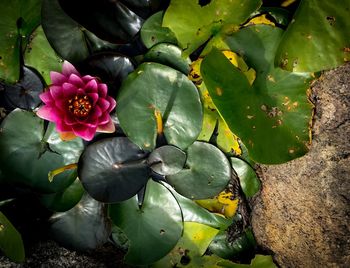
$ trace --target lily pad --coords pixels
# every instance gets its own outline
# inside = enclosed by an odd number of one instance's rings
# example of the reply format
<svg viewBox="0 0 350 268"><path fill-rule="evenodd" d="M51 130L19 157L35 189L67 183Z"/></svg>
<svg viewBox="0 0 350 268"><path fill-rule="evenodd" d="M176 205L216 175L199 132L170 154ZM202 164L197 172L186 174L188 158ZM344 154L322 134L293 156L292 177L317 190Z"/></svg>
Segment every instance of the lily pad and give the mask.
<svg viewBox="0 0 350 268"><path fill-rule="evenodd" d="M32 33L30 41L25 51L24 56L24 61L26 65L35 68L41 75L44 79L47 85L51 84L50 74L49 76L50 71L55 71L60 72L62 68L62 60L55 52L50 45L41 26L40 26Z"/></svg>
<svg viewBox="0 0 350 268"><path fill-rule="evenodd" d="M192 82L182 73L171 68L157 63L143 63L132 73L127 78L124 82L117 97L118 101L117 112L121 127L130 140L145 150L153 150L156 146L157 135L164 134L168 144L175 145L181 149L185 149L194 142L200 133L202 122L202 108L198 91Z"/></svg>
<svg viewBox="0 0 350 268"><path fill-rule="evenodd" d="M56 241L68 248L79 250L91 250L106 243L111 232L110 224L105 215L105 210L104 205L87 195L85 195L77 205L69 211L56 213L50 218L50 233Z"/></svg>
<svg viewBox="0 0 350 268"><path fill-rule="evenodd" d="M178 44L175 35L172 33L170 29L166 27L162 27L162 23L164 11L161 11L154 14L145 21L141 29L141 38L144 44L147 48L150 48L157 44L162 43Z"/></svg>
<svg viewBox="0 0 350 268"><path fill-rule="evenodd" d="M168 44L162 43L156 45L149 50L144 56L144 62L157 62L162 64L173 68L187 75L190 71L190 66L191 60L187 57L188 58L183 57L182 53L182 49L172 44Z"/></svg>
<svg viewBox="0 0 350 268"><path fill-rule="evenodd" d="M187 153L187 158L185 168L181 171L173 175L166 176L167 181L174 187L177 192L191 199L203 199L213 197L223 190L227 185L231 177L231 168L229 162L224 153L214 146L208 143L198 142L193 143L186 151Z"/></svg>
<svg viewBox="0 0 350 268"><path fill-rule="evenodd" d="M1 8L0 13L1 20L0 25L0 79L5 81L7 83L16 83L20 76L20 70L21 52L25 47L31 33L40 23L40 12L41 0L13 0L15 1L0 0L0 4Z"/></svg>
<svg viewBox="0 0 350 268"><path fill-rule="evenodd" d="M282 163L304 155L308 150L310 140L309 133L309 125L311 118L313 105L308 100L307 92L312 76L308 73L291 73L274 67L273 62L276 49L283 33L281 29L266 25L254 25L243 29L227 38L227 42L231 49L243 55L248 65L256 70L257 76L251 87L245 75L232 65L221 52L214 50L204 59L201 65L201 73L215 105L231 130L241 139L247 148L250 156L254 161L267 164L273 164Z"/></svg>
<svg viewBox="0 0 350 268"><path fill-rule="evenodd" d="M183 227L181 210L175 198L167 188L156 182L149 180L146 187L146 191L143 203L140 208L136 196L124 202L114 204L109 206L109 214L113 221L126 235L129 239L129 249L125 259L127 263L135 265L146 265L155 262L172 250L182 235Z"/></svg>
<svg viewBox="0 0 350 268"><path fill-rule="evenodd" d="M149 153L144 151L125 137L117 137L115 138L109 138L101 140L88 146L81 156L78 167L78 171L79 177L85 189L92 197L101 202L112 203L126 200L134 196L146 183L150 175L150 170L145 159Z"/></svg>
<svg viewBox="0 0 350 268"><path fill-rule="evenodd" d="M30 68L24 66L22 70L23 70L23 74L21 78L17 83L13 85L3 84L4 92L4 99L6 107L10 109L19 108L27 110L32 110L36 108L41 102L39 95L44 89L44 85L39 76Z"/></svg>
<svg viewBox="0 0 350 268"><path fill-rule="evenodd" d="M175 174L183 169L186 161L186 153L181 150L175 147L176 146L167 145L156 149L152 152L148 158L147 162L153 171L161 175L170 175Z"/></svg>
<svg viewBox="0 0 350 268"><path fill-rule="evenodd" d="M336 67L350 60L350 30L349 32L350 24L349 16L350 6L350 0L344 0L338 4L331 4L326 0L310 0L301 2L297 10L282 39L276 57L276 65L290 71L299 72L315 72Z"/></svg>
<svg viewBox="0 0 350 268"><path fill-rule="evenodd" d="M177 0L173 0L166 11L163 20L163 27L168 27L175 35L181 48L186 51L185 54L189 55L210 38L219 32L224 25L231 24L230 28L237 26L249 18L250 14L259 8L261 4L260 0L243 1L237 0L212 0L209 4L202 6L200 5L199 1Z"/></svg>
<svg viewBox="0 0 350 268"><path fill-rule="evenodd" d="M9 258L13 261L18 262L24 262L25 258L25 251L23 241L21 235L17 230L2 212L0 212L0 250Z"/></svg>
<svg viewBox="0 0 350 268"><path fill-rule="evenodd" d="M243 160L239 158L232 158L234 157L230 158L230 159L232 167L235 171L238 176L242 190L246 197L252 197L260 190L261 184L254 170L248 163Z"/></svg>
<svg viewBox="0 0 350 268"><path fill-rule="evenodd" d="M49 172L63 166L77 162L83 147L82 139L76 139L68 142L64 142L58 138L58 134L54 130L54 125L49 126L45 134L44 121L37 117L34 113L16 109L6 117L0 126L2 130L0 134L0 148L1 152L0 159L1 169L7 181L12 183L15 182L23 184L44 193L51 193L61 191L72 183L71 172L65 172L58 175L52 183L49 182L48 177Z"/></svg>

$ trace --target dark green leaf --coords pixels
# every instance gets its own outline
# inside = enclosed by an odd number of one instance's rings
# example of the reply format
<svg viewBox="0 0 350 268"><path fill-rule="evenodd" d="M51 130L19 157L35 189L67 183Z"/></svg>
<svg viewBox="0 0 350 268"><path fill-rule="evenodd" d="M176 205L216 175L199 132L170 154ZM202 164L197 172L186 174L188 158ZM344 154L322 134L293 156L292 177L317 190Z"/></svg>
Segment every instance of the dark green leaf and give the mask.
<svg viewBox="0 0 350 268"><path fill-rule="evenodd" d="M39 99L39 94L43 92L44 88L43 83L37 74L31 69L24 66L22 70L23 70L23 74L20 80L14 85L1 84L4 89L4 95L5 105L10 109L19 108L27 110L32 110L36 108L41 102L40 97Z"/></svg>
<svg viewBox="0 0 350 268"><path fill-rule="evenodd" d="M214 146L208 143L200 142L197 141L190 146L187 150L187 158L185 168L181 171L173 175L166 176L167 181L173 186L178 193L192 199L203 199L212 197L216 195L226 187L231 177L231 168L229 162L224 153Z"/></svg>
<svg viewBox="0 0 350 268"><path fill-rule="evenodd" d="M189 73L190 69L190 64L191 62L189 58L186 58L182 56L182 50L178 47L174 45L170 44L160 43L162 44L158 44L153 47L146 53L144 57L144 61L151 61L160 63L164 65L166 65L175 69L187 75Z"/></svg>
<svg viewBox="0 0 350 268"><path fill-rule="evenodd" d="M79 65L79 69L82 74L86 74L98 77L108 86L108 95L115 97L117 92L119 89L123 80L127 77L128 74L134 71L134 66L130 58L121 54L112 52L103 52L92 55L85 60Z"/></svg>
<svg viewBox="0 0 350 268"><path fill-rule="evenodd" d="M147 48L150 48L155 45L161 43L166 43L177 44L177 42L176 38L174 34L170 29L166 27L162 27L163 13L165 13L161 11L153 15L146 20L141 29L141 38L144 44Z"/></svg>
<svg viewBox="0 0 350 268"><path fill-rule="evenodd" d="M50 194L42 195L40 199L41 203L46 207L51 210L58 212L63 212L68 210L72 208L79 202L82 197L84 193L84 190L81 184L80 180L76 179L71 185L67 187L64 191L52 194ZM76 174L72 173L74 174L76 178Z"/></svg>
<svg viewBox="0 0 350 268"><path fill-rule="evenodd" d="M9 258L13 261L18 262L24 262L25 258L25 251L21 235L2 212L0 212L0 250Z"/></svg>
<svg viewBox="0 0 350 268"><path fill-rule="evenodd" d="M104 205L93 199L86 194L75 207L68 211L54 214L50 219L51 225L50 232L54 239L66 247L78 250L91 250L104 244L107 240L110 234L110 224L106 218Z"/></svg>
<svg viewBox="0 0 350 268"><path fill-rule="evenodd" d="M128 77L124 82L120 90L118 97L117 113L122 128L131 141L143 148L147 150L151 150L155 148L156 144L157 132L163 130L167 142L182 149L186 148L195 141L200 132L202 123L202 109L198 91L192 82L183 74L169 67L156 63L143 63L132 73ZM162 126L158 126L156 114L162 119Z"/></svg>
<svg viewBox="0 0 350 268"><path fill-rule="evenodd" d="M144 265L152 263L160 259L173 249L182 234L183 227L181 210L176 200L172 194L167 188L156 182L150 179L147 185L143 204L140 208L136 196L124 202L114 204L109 206L109 214L115 224L126 234L129 239L129 251L125 257L125 261L130 264L139 265Z"/></svg>
<svg viewBox="0 0 350 268"><path fill-rule="evenodd" d="M230 158L232 167L235 171L239 178L240 184L240 185L246 197L251 197L255 195L260 189L261 184L254 170L248 163L243 160L239 158Z"/></svg>
<svg viewBox="0 0 350 268"><path fill-rule="evenodd" d="M62 67L62 59L60 59L50 45L45 35L41 26L34 31L32 35L29 43L25 51L24 58L25 64L36 69L41 75L44 79L47 85L51 85L51 80L49 75L50 71L55 71L60 72Z"/></svg>
<svg viewBox="0 0 350 268"><path fill-rule="evenodd" d="M201 45L207 41L211 37L219 32L224 25L231 24L237 26L245 21L249 16L253 12L262 4L260 0L243 1L237 0L213 0L208 4L202 7L198 1L178 0L172 0L164 15L163 24L164 27L168 27L175 35L179 43L180 47L186 51L186 55L189 55Z"/></svg>
<svg viewBox="0 0 350 268"><path fill-rule="evenodd" d="M350 0L344 0L337 3L324 0L303 0L298 8L281 41L276 57L276 64L284 69L296 72L315 72L336 67L350 60L350 22L349 18L350 6Z"/></svg>
<svg viewBox="0 0 350 268"><path fill-rule="evenodd" d="M147 162L153 171L161 175L171 175L177 173L183 169L186 161L186 153L174 146L167 145L156 149L152 152L148 158Z"/></svg>
<svg viewBox="0 0 350 268"><path fill-rule="evenodd" d="M57 175L55 179L51 184L48 180L48 172L69 164L75 163L78 159L83 147L81 139L76 139L68 142L64 142L59 139L57 132L54 131L54 126L50 125L45 135L44 132L44 121L36 116L34 113L16 109L6 117L0 126L2 130L0 134L0 164L5 178L10 182L18 182L24 184L42 192L49 193L60 191L64 189L72 183L72 178L68 175L72 172L67 172Z"/></svg>
<svg viewBox="0 0 350 268"><path fill-rule="evenodd" d="M20 76L20 62L22 49L25 47L31 33L40 23L40 12L41 0L0 0L0 4L1 8L0 13L1 20L0 25L0 79L8 83L16 83Z"/></svg>
<svg viewBox="0 0 350 268"><path fill-rule="evenodd" d="M217 50L213 50L203 61L201 65L201 72L205 83L215 104L231 130L243 141L249 152L251 158L257 162L269 164L280 163L302 156L307 152L309 143L309 125L313 108L306 93L310 83L311 75L304 73L292 73L274 68L273 63L274 55L283 31L278 28L266 25L255 25L243 29L227 38L228 45L235 51L244 56L248 65L256 70L257 76L252 88L245 76L227 60L225 56Z"/></svg>
<svg viewBox="0 0 350 268"><path fill-rule="evenodd" d="M146 183L149 178L150 170L146 162L147 153L134 144L126 137L117 137L104 139L90 145L86 149L83 153L79 161L78 170L79 177L86 191L94 198L102 202L111 203L122 201L130 198L136 194Z"/></svg>

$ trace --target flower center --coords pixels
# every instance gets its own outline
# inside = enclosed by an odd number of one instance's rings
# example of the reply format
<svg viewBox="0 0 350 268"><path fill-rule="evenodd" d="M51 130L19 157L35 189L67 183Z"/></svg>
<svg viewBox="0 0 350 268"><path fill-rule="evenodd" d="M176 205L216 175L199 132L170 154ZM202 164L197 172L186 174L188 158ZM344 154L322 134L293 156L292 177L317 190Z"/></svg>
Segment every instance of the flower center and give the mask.
<svg viewBox="0 0 350 268"><path fill-rule="evenodd" d="M86 117L89 113L90 112L92 107L91 103L89 99L86 95L82 96L76 96L68 101L69 105L68 107L70 112L73 113L74 116L81 117Z"/></svg>

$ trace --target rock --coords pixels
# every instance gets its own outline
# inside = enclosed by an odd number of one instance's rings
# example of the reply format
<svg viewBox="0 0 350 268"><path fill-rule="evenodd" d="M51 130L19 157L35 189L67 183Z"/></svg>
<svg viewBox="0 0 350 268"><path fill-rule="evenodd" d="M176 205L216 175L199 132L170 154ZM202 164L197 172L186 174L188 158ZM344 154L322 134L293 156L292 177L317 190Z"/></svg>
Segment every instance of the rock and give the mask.
<svg viewBox="0 0 350 268"><path fill-rule="evenodd" d="M350 124L350 63L336 69L326 72L316 81L312 88L312 97L315 104L315 118L313 128L313 141L309 152L303 157L281 165L269 166L262 165L257 169L263 185L261 193L252 203L252 223L254 232L259 245L273 253L275 261L282 267L350 267Z"/></svg>

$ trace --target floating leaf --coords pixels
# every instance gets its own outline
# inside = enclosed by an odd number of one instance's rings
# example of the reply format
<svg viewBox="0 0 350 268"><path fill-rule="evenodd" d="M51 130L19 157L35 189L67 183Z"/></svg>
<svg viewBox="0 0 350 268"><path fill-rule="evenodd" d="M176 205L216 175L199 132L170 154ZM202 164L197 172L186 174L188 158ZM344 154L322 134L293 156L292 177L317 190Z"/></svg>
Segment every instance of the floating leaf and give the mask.
<svg viewBox="0 0 350 268"><path fill-rule="evenodd" d="M232 167L235 171L238 176L242 190L246 197L251 197L255 195L260 189L261 185L260 181L257 176L253 168L247 163L243 160L238 158L230 158L231 163Z"/></svg>
<svg viewBox="0 0 350 268"><path fill-rule="evenodd" d="M25 258L25 251L21 235L7 218L1 211L0 214L0 250L9 258L13 261L18 262L24 262Z"/></svg>
<svg viewBox="0 0 350 268"><path fill-rule="evenodd" d="M44 121L37 117L34 113L16 109L6 117L0 126L2 130L0 134L0 148L1 152L0 156L1 170L4 174L4 177L12 183L15 182L21 183L41 192L49 193L61 191L71 184L74 179L69 176L72 172L67 172L57 175L55 179L51 184L48 180L48 173L53 170L71 163L76 163L83 148L83 144L81 139L76 139L68 142L64 142L60 139L58 134L54 129L54 125L50 124L45 133L44 128Z"/></svg>
<svg viewBox="0 0 350 268"><path fill-rule="evenodd" d="M31 69L24 66L22 70L23 70L23 74L17 84L11 85L5 84L1 84L4 90L4 97L5 105L10 109L19 108L27 110L32 110L36 108L41 102L40 97L39 99L39 94L43 92L44 88L43 83L37 74Z"/></svg>
<svg viewBox="0 0 350 268"><path fill-rule="evenodd" d="M0 14L1 19L0 26L0 79L5 81L7 83L16 83L20 76L20 69L21 51L25 47L31 33L40 23L40 12L41 0L16 0L10 1L4 0L0 0L1 9Z"/></svg>
<svg viewBox="0 0 350 268"><path fill-rule="evenodd" d="M128 77L124 82L120 90L118 97L117 114L122 128L131 141L143 148L147 150L151 150L155 148L158 129L157 124L157 114L162 119L165 138L169 144L177 146L181 149L185 149L195 141L200 132L202 121L202 109L198 91L191 81L183 74L169 67L156 63L143 63L132 73Z"/></svg>
<svg viewBox="0 0 350 268"><path fill-rule="evenodd" d="M171 252L166 256L162 259L151 265L152 268L163 268L182 267L181 265L185 259L190 260L192 256L202 256L205 252L209 245L212 240L218 232L218 230L203 224L198 223L194 222L184 222L184 232L177 244Z"/></svg>
<svg viewBox="0 0 350 268"><path fill-rule="evenodd" d="M150 170L146 162L146 158L148 154L125 137L117 137L115 138L109 138L101 140L88 146L81 156L78 167L78 171L79 177L86 191L94 198L99 201L109 203L119 202L130 198L140 191L150 177Z"/></svg>
<svg viewBox="0 0 350 268"><path fill-rule="evenodd" d="M104 206L86 194L75 207L66 212L55 213L50 219L51 225L50 232L54 239L64 246L70 248L78 250L91 250L104 244L107 240L111 232L109 223L105 216Z"/></svg>
<svg viewBox="0 0 350 268"><path fill-rule="evenodd" d="M61 192L50 194L42 195L40 198L41 203L47 208L56 212L63 212L68 210L72 208L79 202L82 197L84 193L84 188L83 188L79 179L76 179L73 183ZM76 174L73 173L73 177L75 175L76 178Z"/></svg>
<svg viewBox="0 0 350 268"><path fill-rule="evenodd" d="M228 218L232 218L235 214L237 210L239 202L239 199L235 199L232 193L224 191L217 196L211 199L207 199L197 200L195 201L196 203L212 212L221 214Z"/></svg>
<svg viewBox="0 0 350 268"><path fill-rule="evenodd" d="M136 196L124 202L114 204L109 206L109 214L113 221L126 235L129 239L129 249L125 259L127 263L135 265L144 265L152 263L160 259L173 249L182 234L183 227L181 210L175 198L167 188L156 182L149 180L146 187L146 191L142 205L140 208Z"/></svg>
<svg viewBox="0 0 350 268"><path fill-rule="evenodd" d="M147 162L153 171L161 175L170 175L175 174L183 169L186 161L186 153L181 150L175 147L176 146L167 145L156 149L152 152L148 158Z"/></svg>
<svg viewBox="0 0 350 268"><path fill-rule="evenodd" d="M195 142L186 150L187 154L187 158L185 168L181 171L173 175L166 176L167 181L173 186L178 193L192 199L202 199L212 197L216 195L226 187L231 177L231 167L224 153L214 146L208 143L200 142Z"/></svg>
<svg viewBox="0 0 350 268"><path fill-rule="evenodd" d="M32 34L28 45L26 48L24 56L24 61L26 65L35 68L41 75L44 79L47 85L51 85L51 80L49 75L50 71L55 71L60 72L62 68L62 59L59 58L48 42L43 30L40 25Z"/></svg>
<svg viewBox="0 0 350 268"><path fill-rule="evenodd" d="M163 27L168 27L175 35L181 48L185 50L186 55L189 55L201 45L207 41L211 36L217 34L225 24L232 24L233 26L237 26L245 21L253 11L255 11L261 4L261 0L252 0L243 2L239 0L213 0L208 4L203 6L197 1L177 0L173 0L166 11L163 20Z"/></svg>
<svg viewBox="0 0 350 268"><path fill-rule="evenodd" d="M162 23L163 17L164 12L160 11L161 12L156 13L147 19L144 23L141 29L141 38L144 44L148 49L159 43L164 43L177 44L176 36L172 33L170 29L166 27L162 27Z"/></svg>
<svg viewBox="0 0 350 268"><path fill-rule="evenodd" d="M344 0L337 5L331 4L326 0L303 0L300 4L281 41L276 57L276 65L290 71L299 72L315 72L336 67L350 60L350 33L349 29L350 27L349 12L350 0Z"/></svg>
<svg viewBox="0 0 350 268"><path fill-rule="evenodd" d="M144 61L147 62L157 62L166 65L175 69L187 75L189 73L190 69L190 64L191 62L189 58L186 58L182 56L182 50L178 47L174 45L170 44L161 43L156 45L149 50L144 56Z"/></svg>
<svg viewBox="0 0 350 268"><path fill-rule="evenodd" d="M308 100L306 92L312 77L306 73L290 73L273 67L273 60L275 52L283 31L277 28L266 25L255 25L243 29L227 38L227 42L232 49L243 55L247 63L257 71L257 76L252 88L244 75L227 60L221 52L214 50L204 59L201 65L201 71L205 83L216 106L230 128L244 143L248 150L251 158L257 162L269 164L280 163L299 157L307 152L309 143L309 124L312 112L312 105Z"/></svg>

